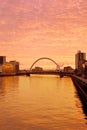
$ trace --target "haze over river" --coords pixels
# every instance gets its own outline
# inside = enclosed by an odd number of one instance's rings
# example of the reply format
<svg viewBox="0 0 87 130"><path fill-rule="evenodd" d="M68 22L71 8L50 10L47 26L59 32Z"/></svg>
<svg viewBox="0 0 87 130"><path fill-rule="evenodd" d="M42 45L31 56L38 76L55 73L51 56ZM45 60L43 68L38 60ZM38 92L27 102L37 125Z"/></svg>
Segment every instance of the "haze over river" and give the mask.
<svg viewBox="0 0 87 130"><path fill-rule="evenodd" d="M24 76L3 77L0 77L0 130L77 130L87 130L87 118L82 108L82 105L78 96L75 88L72 81L69 77L60 78L57 76L51 76L43 75L45 76L38 75L36 76L34 75L30 77Z"/></svg>

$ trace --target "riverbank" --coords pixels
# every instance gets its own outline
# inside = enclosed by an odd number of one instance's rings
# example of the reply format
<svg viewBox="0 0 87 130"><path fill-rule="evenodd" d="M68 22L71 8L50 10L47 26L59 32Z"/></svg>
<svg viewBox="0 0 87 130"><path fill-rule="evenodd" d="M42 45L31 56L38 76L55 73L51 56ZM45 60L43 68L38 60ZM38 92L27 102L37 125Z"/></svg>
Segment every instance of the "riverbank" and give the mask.
<svg viewBox="0 0 87 130"><path fill-rule="evenodd" d="M77 92L80 98L83 105L83 109L86 110L87 108L87 79L73 75L71 77L75 87L76 87ZM85 112L87 116L87 111L85 111Z"/></svg>
<svg viewBox="0 0 87 130"><path fill-rule="evenodd" d="M0 77L11 76L17 76L26 75L26 71L25 70L21 70L17 73L0 73Z"/></svg>

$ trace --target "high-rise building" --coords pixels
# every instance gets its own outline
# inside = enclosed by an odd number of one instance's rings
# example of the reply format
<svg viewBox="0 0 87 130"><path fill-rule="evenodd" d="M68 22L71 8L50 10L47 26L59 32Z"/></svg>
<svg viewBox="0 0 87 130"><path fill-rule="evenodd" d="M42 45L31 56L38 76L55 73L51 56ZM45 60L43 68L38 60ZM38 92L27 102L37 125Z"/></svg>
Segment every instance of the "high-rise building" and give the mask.
<svg viewBox="0 0 87 130"><path fill-rule="evenodd" d="M79 51L78 51L76 55L75 53L75 68L79 70L82 70L83 68L83 64L86 59L86 53Z"/></svg>
<svg viewBox="0 0 87 130"><path fill-rule="evenodd" d="M0 56L0 63L1 65L5 63L6 61L6 56Z"/></svg>

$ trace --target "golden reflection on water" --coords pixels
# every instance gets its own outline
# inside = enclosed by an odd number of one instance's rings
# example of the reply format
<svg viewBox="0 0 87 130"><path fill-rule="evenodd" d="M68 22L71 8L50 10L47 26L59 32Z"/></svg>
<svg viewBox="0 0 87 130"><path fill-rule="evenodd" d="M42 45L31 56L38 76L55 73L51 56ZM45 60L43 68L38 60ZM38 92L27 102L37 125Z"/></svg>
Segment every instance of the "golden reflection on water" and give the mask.
<svg viewBox="0 0 87 130"><path fill-rule="evenodd" d="M20 78L15 78L15 76L11 77L0 77L0 95L1 93L4 94L8 92L6 91L10 91L13 90L14 92L15 88L17 90L19 79Z"/></svg>
<svg viewBox="0 0 87 130"><path fill-rule="evenodd" d="M1 130L10 130L8 129L17 130L63 130L61 129L68 130L78 129L81 130L86 130L87 127L84 113L83 112L81 103L79 99L76 95L76 91L70 78L66 77L67 78L60 78L56 76L41 76L37 75L39 76L34 76L28 77L24 76L18 77L2 77L0 80L0 126Z"/></svg>

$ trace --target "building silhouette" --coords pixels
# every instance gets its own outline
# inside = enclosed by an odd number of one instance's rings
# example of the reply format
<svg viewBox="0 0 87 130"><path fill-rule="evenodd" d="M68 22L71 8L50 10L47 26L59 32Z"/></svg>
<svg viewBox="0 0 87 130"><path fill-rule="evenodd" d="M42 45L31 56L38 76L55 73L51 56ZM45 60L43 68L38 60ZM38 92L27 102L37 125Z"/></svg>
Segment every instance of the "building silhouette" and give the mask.
<svg viewBox="0 0 87 130"><path fill-rule="evenodd" d="M83 64L86 60L86 53L79 51L78 51L76 55L75 53L75 69L82 71L83 67Z"/></svg>
<svg viewBox="0 0 87 130"><path fill-rule="evenodd" d="M15 73L15 74L19 72L19 62L15 61L9 61L11 62L7 62L2 65L2 73L7 74L7 73L10 74Z"/></svg>
<svg viewBox="0 0 87 130"><path fill-rule="evenodd" d="M7 62L6 61L6 56L0 56L0 75L1 73L4 74L13 74L11 73L17 74L19 71L19 62L15 61L15 60Z"/></svg>
<svg viewBox="0 0 87 130"><path fill-rule="evenodd" d="M0 56L0 65L4 64L6 61L6 56Z"/></svg>

